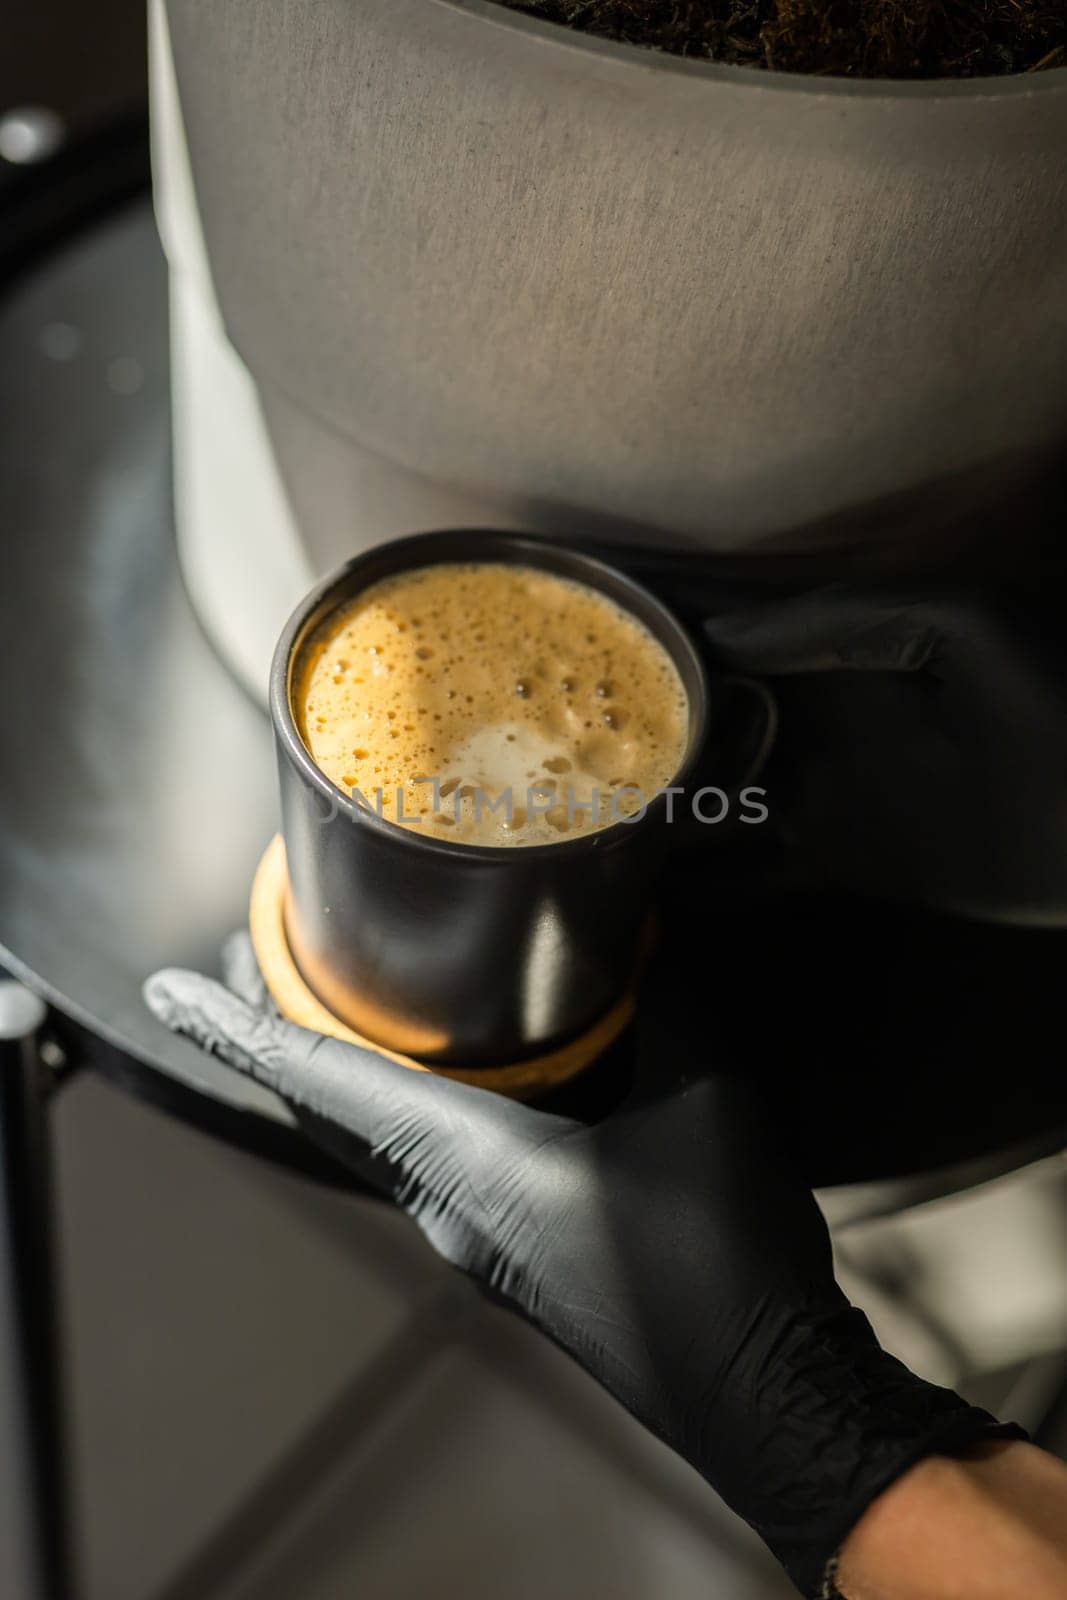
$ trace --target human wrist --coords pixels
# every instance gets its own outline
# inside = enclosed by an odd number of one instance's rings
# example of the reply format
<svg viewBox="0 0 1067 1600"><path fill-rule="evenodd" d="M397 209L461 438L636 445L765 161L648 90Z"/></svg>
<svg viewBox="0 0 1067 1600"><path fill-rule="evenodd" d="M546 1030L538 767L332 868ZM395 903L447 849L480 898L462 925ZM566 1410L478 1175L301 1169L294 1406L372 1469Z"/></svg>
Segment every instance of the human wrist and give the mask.
<svg viewBox="0 0 1067 1600"><path fill-rule="evenodd" d="M1067 1591L1067 1466L1022 1440L984 1443L956 1456L932 1455L914 1464L875 1499L842 1544L833 1578L838 1592L847 1600L1018 1600L1060 1600Z"/></svg>
<svg viewBox="0 0 1067 1600"><path fill-rule="evenodd" d="M761 1534L805 1596L821 1596L828 1560L839 1550L875 1500L919 1462L931 1456L955 1456L987 1440L1026 1438L1020 1428L1002 1423L953 1392L923 1381L880 1347L864 1315L843 1302L839 1308L813 1322L800 1317L781 1340L774 1355L779 1375L766 1392L768 1437L758 1454L761 1480L773 1486L773 1494L749 1480L751 1494L747 1505L734 1504Z"/></svg>

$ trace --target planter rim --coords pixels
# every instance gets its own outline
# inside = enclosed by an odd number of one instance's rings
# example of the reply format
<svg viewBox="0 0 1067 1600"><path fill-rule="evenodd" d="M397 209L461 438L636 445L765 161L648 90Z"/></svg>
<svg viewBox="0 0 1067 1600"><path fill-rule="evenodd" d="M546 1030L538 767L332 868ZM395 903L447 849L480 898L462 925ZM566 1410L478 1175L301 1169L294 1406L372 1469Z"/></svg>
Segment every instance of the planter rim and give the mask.
<svg viewBox="0 0 1067 1600"><path fill-rule="evenodd" d="M524 33L543 45L589 54L628 70L675 73L732 87L747 87L764 94L797 94L817 98L855 98L869 101L1005 99L1067 91L1067 65L1046 70L962 79L901 80L886 78L853 78L782 72L765 72L752 67L683 57L649 48L587 34L560 23L513 10L495 0L430 0L431 4L474 17L495 26Z"/></svg>

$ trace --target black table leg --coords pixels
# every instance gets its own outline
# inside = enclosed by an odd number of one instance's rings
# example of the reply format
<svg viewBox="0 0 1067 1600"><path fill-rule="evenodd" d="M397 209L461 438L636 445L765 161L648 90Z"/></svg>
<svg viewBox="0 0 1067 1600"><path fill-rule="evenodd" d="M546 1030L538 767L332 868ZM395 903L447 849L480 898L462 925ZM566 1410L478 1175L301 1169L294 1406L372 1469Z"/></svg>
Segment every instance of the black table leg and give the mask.
<svg viewBox="0 0 1067 1600"><path fill-rule="evenodd" d="M39 1059L35 1040L46 1015L42 1001L21 986L0 977L0 1595L27 1600L72 1600L72 1587L62 1427L55 1263L52 1242L49 1145L46 1104L47 1074Z"/></svg>

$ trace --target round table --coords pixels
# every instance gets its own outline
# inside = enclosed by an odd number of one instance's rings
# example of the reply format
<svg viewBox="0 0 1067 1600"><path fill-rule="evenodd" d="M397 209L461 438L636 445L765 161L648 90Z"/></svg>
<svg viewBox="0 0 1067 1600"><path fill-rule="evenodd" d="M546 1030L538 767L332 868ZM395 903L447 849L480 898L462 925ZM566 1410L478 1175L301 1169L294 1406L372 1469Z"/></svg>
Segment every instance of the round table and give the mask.
<svg viewBox="0 0 1067 1600"><path fill-rule="evenodd" d="M201 631L184 591L171 536L166 276L148 201L141 196L68 239L21 279L0 310L0 498L4 560L0 621L5 667L0 723L5 772L0 792L0 961L50 1002L72 1047L140 1094L228 1139L331 1180L343 1176L303 1138L285 1104L163 1029L140 1001L143 977L164 964L215 971L224 935L244 922L254 866L277 825L272 743L266 716L231 678ZM866 1215L966 1186L1067 1146L1067 1079L1059 1036L1058 986L1067 956L1067 934L992 927L834 897L756 898L724 882L708 945L707 986L699 1001L717 1048L755 1074L834 1217Z"/></svg>
<svg viewBox="0 0 1067 1600"><path fill-rule="evenodd" d="M0 964L50 1003L48 1021L9 983L0 993L0 1271L12 1315L0 1319L0 1423L19 1490L18 1536L0 1548L0 1588L33 1600L66 1600L75 1587L62 1465L65 1458L48 1177L47 1092L62 1060L95 1065L134 1092L222 1138L331 1182L354 1181L305 1139L285 1103L160 1027L140 1000L142 978L164 964L216 971L221 940L244 921L254 868L278 821L268 718L232 679L199 627L176 565L171 517L166 272L144 191L146 150L140 122L54 159L48 172L5 192L0 245L0 369L0 635L5 678L0 701ZM1062 1064L1057 1001L1067 935L988 927L843 898L765 895L730 854L707 858L704 911L691 933L706 944L692 1024L707 1035L710 1070L751 1072L833 1222L844 1223L964 1188L1067 1147L1067 1077ZM590 1077L594 1101L629 1069L622 1050Z"/></svg>

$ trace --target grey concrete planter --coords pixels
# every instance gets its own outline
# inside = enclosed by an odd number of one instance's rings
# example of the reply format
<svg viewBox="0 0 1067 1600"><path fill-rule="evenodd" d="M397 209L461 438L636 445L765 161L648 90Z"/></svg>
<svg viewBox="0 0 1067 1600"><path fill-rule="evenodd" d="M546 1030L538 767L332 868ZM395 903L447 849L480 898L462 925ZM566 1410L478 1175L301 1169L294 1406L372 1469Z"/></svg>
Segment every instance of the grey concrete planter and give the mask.
<svg viewBox="0 0 1067 1600"><path fill-rule="evenodd" d="M887 495L916 504L1021 471L1067 434L1067 69L1010 79L914 84L809 79L685 61L590 38L475 0L167 0L181 102L210 268L228 336L255 380L296 521L319 569L342 554L368 471L411 488L423 523L464 519L551 529L589 523L733 548L862 536Z"/></svg>

